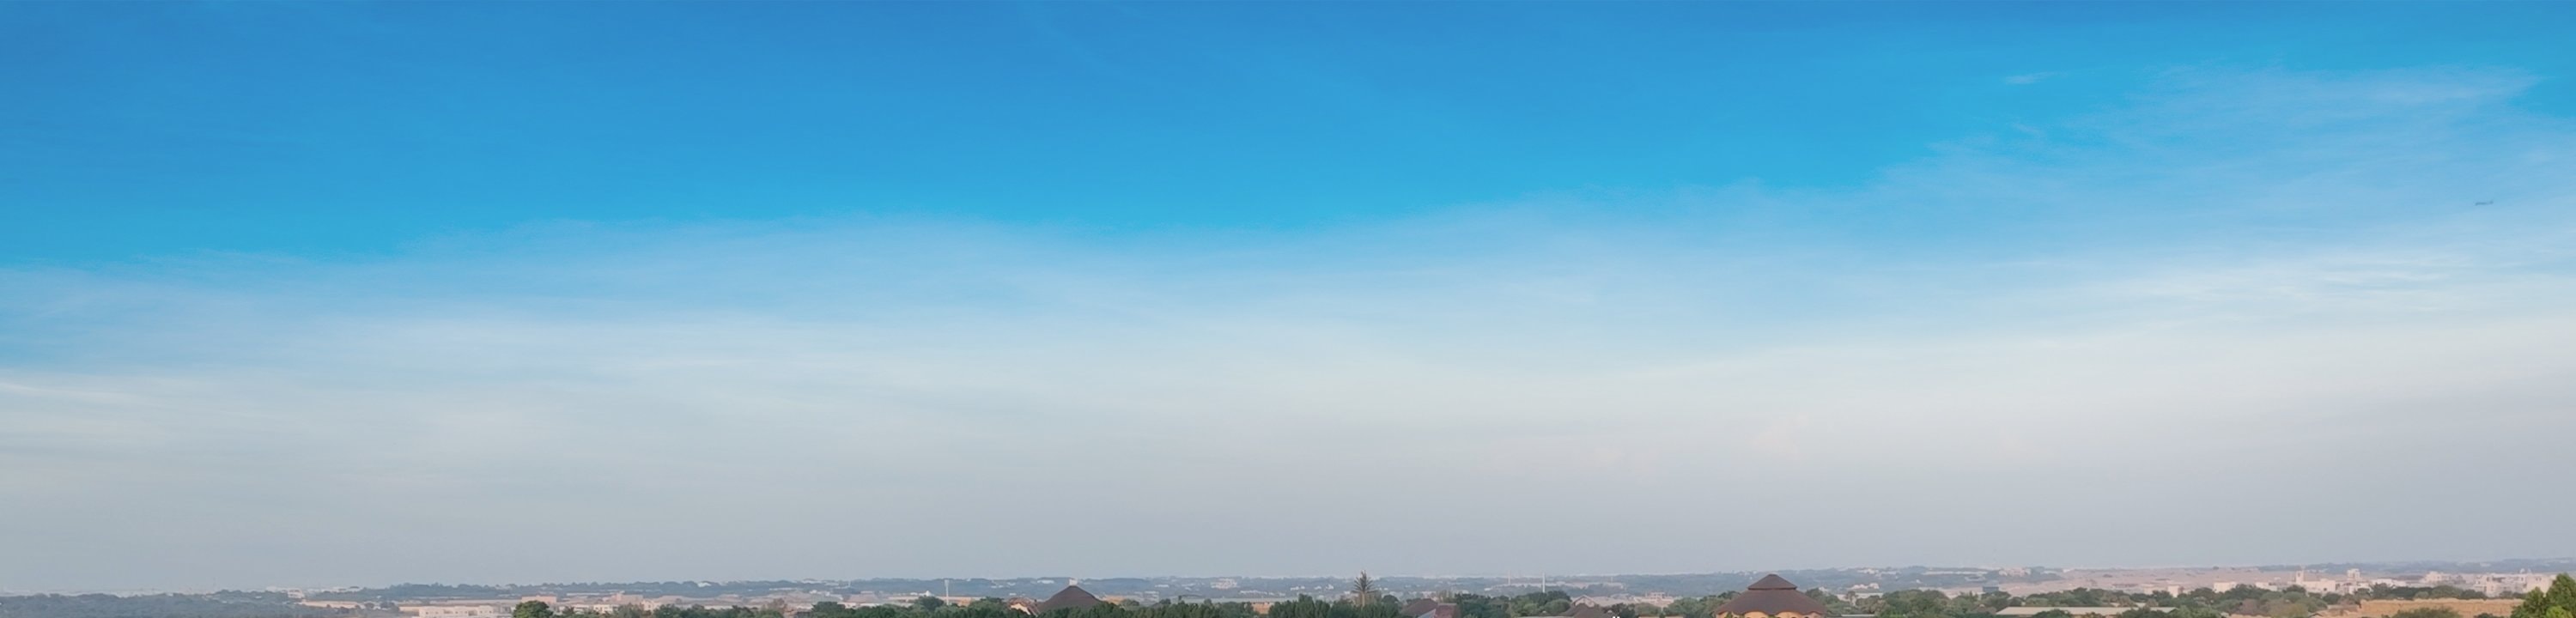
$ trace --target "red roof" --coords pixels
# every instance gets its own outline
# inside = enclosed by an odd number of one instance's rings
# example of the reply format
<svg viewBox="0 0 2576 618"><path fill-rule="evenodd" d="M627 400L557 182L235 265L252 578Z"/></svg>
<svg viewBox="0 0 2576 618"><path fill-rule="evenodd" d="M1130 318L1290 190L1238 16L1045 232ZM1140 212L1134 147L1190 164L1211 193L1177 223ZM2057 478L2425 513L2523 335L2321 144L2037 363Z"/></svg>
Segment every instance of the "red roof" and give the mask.
<svg viewBox="0 0 2576 618"><path fill-rule="evenodd" d="M1768 574L1749 586L1747 590L1799 590L1797 586L1777 574Z"/></svg>
<svg viewBox="0 0 2576 618"><path fill-rule="evenodd" d="M1403 618L1455 618L1457 614L1457 606L1452 603L1443 603L1433 599L1426 598L1413 601L1404 606L1400 611Z"/></svg>
<svg viewBox="0 0 2576 618"><path fill-rule="evenodd" d="M1041 614L1058 609L1075 609L1091 607L1104 601L1077 586L1070 585L1037 605L1030 613Z"/></svg>
<svg viewBox="0 0 2576 618"><path fill-rule="evenodd" d="M1747 591L1735 597L1715 610L1714 614L1739 616L1757 613L1775 616L1785 613L1794 613L1810 615L1826 615L1830 612L1821 603L1799 591L1798 587L1774 573L1762 578L1749 587Z"/></svg>
<svg viewBox="0 0 2576 618"><path fill-rule="evenodd" d="M1403 606L1399 613L1406 618L1418 618L1434 611L1440 603L1436 600L1427 598L1413 600Z"/></svg>

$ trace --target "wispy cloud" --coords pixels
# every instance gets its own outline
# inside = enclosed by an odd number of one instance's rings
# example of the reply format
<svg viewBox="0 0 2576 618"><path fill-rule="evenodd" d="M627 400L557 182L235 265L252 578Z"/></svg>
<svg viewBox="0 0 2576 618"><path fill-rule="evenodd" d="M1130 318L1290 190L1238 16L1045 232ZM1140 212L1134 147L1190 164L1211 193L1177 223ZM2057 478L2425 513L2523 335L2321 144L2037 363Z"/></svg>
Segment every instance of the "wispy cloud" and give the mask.
<svg viewBox="0 0 2576 618"><path fill-rule="evenodd" d="M1683 570L1738 566L1630 554L1639 544L1729 544L1744 565L1924 561L1894 539L1936 527L1981 547L1933 546L2004 562L2257 560L2305 541L2292 529L2255 524L2195 531L2242 554L2179 556L2155 533L2081 549L1998 546L1980 531L2193 518L2133 497L2191 493L2297 520L2349 518L2346 473L2539 466L2545 438L2575 428L2576 314L2569 248L2576 129L2508 106L2528 76L2467 70L2340 74L2182 71L2126 109L1941 145L1943 153L1850 188L1712 187L1656 195L1571 193L1321 231L1104 232L865 217L708 225L556 224L425 241L404 254L353 262L209 255L107 268L0 271L0 410L0 498L27 507L0 540L36 558L0 566L0 579L40 582L82 574L29 570L76 551L195 548L185 529L220 525L273 546L274 562L235 565L226 583L277 582L284 561L335 565L349 580L650 578L682 559L697 572L747 577L967 571L1129 573L1170 571L1170 555L1097 551L1102 538L1178 537L1247 550L1191 563L1206 571L1327 572L1343 565L1257 559L1265 546L1316 542L1309 521L1415 539L1353 549L1385 570ZM2400 540L2372 551L2513 552L2544 522L2506 517L2437 547ZM1466 540L1505 532L1599 537L1543 565ZM1855 537L1832 549L1724 535L1734 521ZM1225 512L1225 527L1164 522L1174 495ZM1383 505L1394 495L1411 505L1499 504L1431 520ZM107 517L172 499L194 508L186 519ZM1936 505L1943 512L2026 511L1999 518L1884 510L1888 504ZM1653 508L1601 510L1562 496L1588 492ZM404 556L401 566L336 550L350 541ZM2469 474L2411 487L2503 488ZM1759 483L1769 503L1748 508L1728 489ZM2034 490L2069 498L2012 507L2000 500ZM511 547L570 557L532 563ZM741 552L789 543L813 553Z"/></svg>
<svg viewBox="0 0 2576 618"><path fill-rule="evenodd" d="M2007 76L2002 81L2007 84L2014 85L2027 85L2036 83L2061 76L2060 72L2034 72Z"/></svg>

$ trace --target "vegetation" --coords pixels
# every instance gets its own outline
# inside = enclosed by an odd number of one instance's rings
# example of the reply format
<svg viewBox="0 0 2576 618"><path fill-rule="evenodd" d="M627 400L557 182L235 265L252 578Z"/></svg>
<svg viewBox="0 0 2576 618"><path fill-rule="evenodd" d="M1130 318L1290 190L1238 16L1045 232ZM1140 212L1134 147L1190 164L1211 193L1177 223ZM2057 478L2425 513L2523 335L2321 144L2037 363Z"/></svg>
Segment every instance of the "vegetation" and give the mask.
<svg viewBox="0 0 2576 618"><path fill-rule="evenodd" d="M2205 588L2179 594L2126 592L2084 588L2019 596L1996 592L1952 596L1936 590L1900 590L1850 601L1817 589L1807 593L1836 614L1874 614L1884 618L1983 618L2009 607L2113 607L2130 609L2110 618L2224 618L2230 615L2301 618L2315 615L2331 606L2375 599L2484 599L2483 594L2450 586L2416 587L2379 587L2350 594L2315 594L2296 587L2272 591L2248 586L2221 592ZM1618 606L1609 609L1621 618L1663 617L1680 618L1712 618L1713 610L1733 595L1681 598L1666 606ZM1512 618L1553 615L1540 608L1517 609L1511 614L1478 615L1474 618ZM2064 611L2038 613L2037 618L2081 618ZM2454 615L2403 615L2390 618L2462 618ZM2528 616L2518 615L2510 618L2552 618L2543 610ZM1467 618L1464 603L1461 618Z"/></svg>
<svg viewBox="0 0 2576 618"><path fill-rule="evenodd" d="M2478 599L2484 595L2450 586L2378 587L2349 594L2314 594L2296 587L2280 590L2240 587L2220 592L2205 588L2178 594L2082 589L2018 596L2000 593L1950 595L1934 590L1900 590L1850 601L1816 589L1806 592L1836 614L1874 614L1884 618L1991 618L2008 607L2104 607L2127 608L2112 618L2227 618L2232 615L2277 618L2308 618L2329 607L2377 599ZM1246 603L1164 601L1152 604L1105 603L1030 616L990 596L961 605L926 596L907 603L852 608L836 602L820 602L809 608L768 607L629 606L603 611L581 608L563 609L532 600L513 607L512 618L1401 618L1402 599L1385 593L1379 580L1362 574L1344 599L1327 600L1305 596L1268 606L1266 615ZM301 606L282 594L229 592L206 595L44 595L0 598L0 618L342 618L389 615L390 602L366 601L370 609L357 612ZM1567 615L1574 602L1567 591L1553 590L1506 596L1454 592L1441 598L1457 606L1457 618L1523 618ZM2547 589L2527 594L2509 617L2480 615L2476 618L2576 618L2576 580L2562 574ZM1618 618L1713 618L1714 609L1734 597L1732 593L1677 599L1667 605L1623 604L1602 608ZM503 589L416 585L416 593L490 599ZM2418 608L2388 618L2462 618L2458 612L2442 608ZM2061 611L2041 612L2037 618L2083 618Z"/></svg>
<svg viewBox="0 0 2576 618"><path fill-rule="evenodd" d="M297 605L284 594L240 592L193 595L169 594L122 596L99 594L71 595L43 595L0 597L0 618L124 618L147 617L231 618L315 618L342 615L341 611Z"/></svg>
<svg viewBox="0 0 2576 618"><path fill-rule="evenodd" d="M890 605L852 608L833 602L818 603L805 615L809 618L1032 618L1016 609L1008 607L1001 598L985 598L963 605L916 603L910 606ZM1131 606L1103 602L1090 607L1060 609L1048 612L1037 618L1258 618L1261 614L1248 604L1203 602L1191 603L1166 601L1155 604ZM1273 608L1271 616L1291 615L1302 610L1293 601ZM1356 615L1347 616L1332 614L1328 612L1320 618L1356 618ZM755 613L746 616L767 616ZM1279 613L1284 609L1290 614Z"/></svg>
<svg viewBox="0 0 2576 618"><path fill-rule="evenodd" d="M2576 580L2565 574L2560 574L2547 589L2527 594L2513 612L2510 618L2576 618Z"/></svg>
<svg viewBox="0 0 2576 618"><path fill-rule="evenodd" d="M1851 601L1818 589L1806 592L1837 614L1874 614L1882 618L1990 618L2007 607L2115 607L2130 608L2111 618L2226 618L2231 615L2277 618L2308 618L2333 605L2373 599L2477 599L2484 595L2450 586L2416 587L2380 587L2349 594L2314 594L2299 588L2268 590L2248 586L2222 592L2204 588L2180 594L2126 592L2085 588L2020 596L1998 593L1948 595L1936 590L1901 590ZM957 606L927 596L911 604L852 608L831 602L819 603L803 614L806 618L1400 618L1401 600L1383 593L1374 580L1364 575L1353 583L1350 597L1329 601L1306 596L1272 605L1265 616L1246 603L1188 603L1169 601L1148 605L1102 603L1088 608L1062 609L1030 617L992 597ZM1457 605L1457 618L1520 618L1567 615L1574 600L1564 591L1552 590L1505 596L1459 593L1445 595L1443 601ZM610 612L521 613L513 618L787 618L793 613L780 608L665 608L648 611L638 607ZM1667 605L1619 604L1604 609L1618 618L1714 618L1714 609L1734 596L1730 594L1680 598ZM2530 594L2510 618L2576 618L2576 581L2562 576L2547 590ZM2404 611L2389 618L2462 618L2456 611L2440 608L2420 608ZM2065 611L2039 613L2038 618L2080 618Z"/></svg>
<svg viewBox="0 0 2576 618"><path fill-rule="evenodd" d="M2388 618L2463 618L2459 612L2445 607L2426 607L2403 610L2393 614Z"/></svg>
<svg viewBox="0 0 2576 618"><path fill-rule="evenodd" d="M1458 618L1518 618L1528 616L1562 616L1571 609L1572 598L1563 591L1551 590L1508 597L1501 597L1472 594L1454 594L1448 601L1458 606Z"/></svg>

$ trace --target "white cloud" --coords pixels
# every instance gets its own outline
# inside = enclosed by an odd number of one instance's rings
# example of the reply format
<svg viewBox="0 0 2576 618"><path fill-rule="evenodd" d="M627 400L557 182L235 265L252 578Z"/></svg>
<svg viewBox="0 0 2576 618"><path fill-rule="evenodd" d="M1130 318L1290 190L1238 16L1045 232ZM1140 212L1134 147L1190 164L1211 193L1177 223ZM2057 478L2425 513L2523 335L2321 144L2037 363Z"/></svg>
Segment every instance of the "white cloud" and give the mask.
<svg viewBox="0 0 2576 618"><path fill-rule="evenodd" d="M2006 76L2002 81L2007 84L2014 85L2027 85L2036 83L2061 76L2060 72L2035 72Z"/></svg>
<svg viewBox="0 0 2576 618"><path fill-rule="evenodd" d="M234 255L106 269L0 272L0 320L21 351L0 370L0 499L33 506L0 540L38 558L0 566L0 580L68 585L117 577L97 562L55 566L100 549L223 556L218 585L974 573L1310 572L1350 569L1290 548L1333 545L1389 571L1643 571L1923 561L1942 554L2023 563L2333 559L2337 552L2514 552L2541 521L2512 519L2447 539L2359 549L2262 522L2074 547L1994 542L1987 533L2198 521L2204 500L2340 529L2402 519L2427 507L2353 508L2354 472L2488 490L2573 426L2576 324L2567 250L2576 185L2562 174L2576 129L2503 106L2529 78L2479 71L2333 74L2184 72L2132 108L1996 138L1969 138L1854 190L1719 187L1650 198L1574 194L1325 231L1108 236L961 222L861 219L701 226L561 225L438 240L381 261L332 264ZM1590 545L1530 554L1491 550L1491 537L1584 534ZM1844 539L1831 545L1728 537L1740 522ZM1735 558L1647 556L1619 548L1721 545ZM1734 491L1754 483L1781 506L1744 511ZM1101 551L1122 542L1241 550ZM1652 508L1594 510L1569 494ZM1357 531L1406 541L1334 545ZM784 558L745 547L808 547Z"/></svg>

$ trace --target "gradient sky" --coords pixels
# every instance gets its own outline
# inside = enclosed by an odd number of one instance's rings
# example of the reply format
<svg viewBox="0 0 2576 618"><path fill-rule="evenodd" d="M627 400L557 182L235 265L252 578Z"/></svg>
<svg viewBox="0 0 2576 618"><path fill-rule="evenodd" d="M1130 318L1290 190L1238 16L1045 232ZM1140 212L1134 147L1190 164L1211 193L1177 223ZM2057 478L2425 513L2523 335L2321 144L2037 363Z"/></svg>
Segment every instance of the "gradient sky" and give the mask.
<svg viewBox="0 0 2576 618"><path fill-rule="evenodd" d="M2569 556L2568 438L2576 429L2576 4L1616 4L0 3L0 591L455 582L1051 575L1670 572L1877 565L2156 565Z"/></svg>

